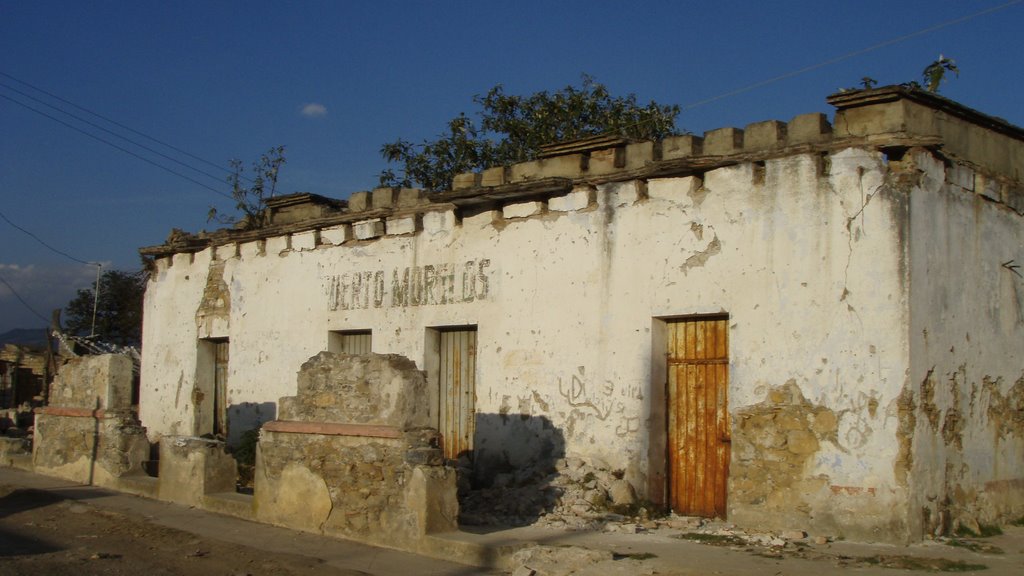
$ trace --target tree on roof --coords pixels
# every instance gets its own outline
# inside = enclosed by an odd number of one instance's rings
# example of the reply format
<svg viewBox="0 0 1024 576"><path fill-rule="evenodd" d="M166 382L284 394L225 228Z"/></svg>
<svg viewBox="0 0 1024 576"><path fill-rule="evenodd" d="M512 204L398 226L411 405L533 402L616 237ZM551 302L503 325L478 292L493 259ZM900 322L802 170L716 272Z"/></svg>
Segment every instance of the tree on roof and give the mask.
<svg viewBox="0 0 1024 576"><path fill-rule="evenodd" d="M607 87L585 74L580 87L570 85L555 92L541 91L528 96L508 95L500 84L472 100L481 108L477 113L480 123L463 113L448 122L446 131L436 139L417 144L401 139L382 145L381 154L388 162L399 165L399 173L389 167L380 174L379 181L382 186L422 187L431 190L448 190L456 174L535 159L542 145L605 134L644 140L659 139L678 133L674 122L681 109L676 105L662 105L652 101L644 105L638 104L636 95L612 96Z"/></svg>

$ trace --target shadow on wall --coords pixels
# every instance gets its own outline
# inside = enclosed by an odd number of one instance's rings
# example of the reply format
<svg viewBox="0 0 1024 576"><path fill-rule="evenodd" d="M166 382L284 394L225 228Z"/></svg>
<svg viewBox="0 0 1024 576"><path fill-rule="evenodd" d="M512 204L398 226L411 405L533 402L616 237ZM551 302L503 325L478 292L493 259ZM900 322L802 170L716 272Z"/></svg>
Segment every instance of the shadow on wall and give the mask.
<svg viewBox="0 0 1024 576"><path fill-rule="evenodd" d="M565 440L561 429L555 427L547 417L522 414L492 414L482 413L476 415L474 443L474 452L459 458L459 473L460 523L468 525L529 525L556 506L561 489L551 485L556 469L556 462L565 456Z"/></svg>
<svg viewBox="0 0 1024 576"><path fill-rule="evenodd" d="M275 420L277 412L277 406L275 402L256 403L252 402L244 402L242 403L229 405L227 410L228 422L228 437L225 441L229 447L237 447L241 441L244 434L248 431L261 427L264 422Z"/></svg>

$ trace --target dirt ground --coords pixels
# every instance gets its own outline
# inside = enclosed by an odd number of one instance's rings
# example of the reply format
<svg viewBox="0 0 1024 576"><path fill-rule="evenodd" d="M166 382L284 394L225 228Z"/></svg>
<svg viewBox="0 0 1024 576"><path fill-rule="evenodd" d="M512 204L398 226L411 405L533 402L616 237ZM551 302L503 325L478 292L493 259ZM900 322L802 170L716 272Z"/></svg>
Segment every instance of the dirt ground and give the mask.
<svg viewBox="0 0 1024 576"><path fill-rule="evenodd" d="M0 486L0 576L81 575L145 575L150 576L195 575L339 576L365 574L361 571L338 569L308 557L268 552L245 546L210 540L202 540L191 534L78 502L63 499L44 491Z"/></svg>
<svg viewBox="0 0 1024 576"><path fill-rule="evenodd" d="M177 505L74 484L0 467L0 576L105 575L272 576L399 575L463 576L496 572L405 553L250 522ZM908 547L836 542L824 544L793 542L784 546L754 545L731 536L660 529L637 534L601 531L554 531L530 527L456 536L497 547L525 540L545 545L515 565L516 573L567 576L703 575L754 576L764 575L809 576L840 572L868 576L914 574L961 573L1004 576L1024 574L1024 527L1008 526L1003 534L987 538L934 541ZM604 550L608 559L589 558L592 552Z"/></svg>

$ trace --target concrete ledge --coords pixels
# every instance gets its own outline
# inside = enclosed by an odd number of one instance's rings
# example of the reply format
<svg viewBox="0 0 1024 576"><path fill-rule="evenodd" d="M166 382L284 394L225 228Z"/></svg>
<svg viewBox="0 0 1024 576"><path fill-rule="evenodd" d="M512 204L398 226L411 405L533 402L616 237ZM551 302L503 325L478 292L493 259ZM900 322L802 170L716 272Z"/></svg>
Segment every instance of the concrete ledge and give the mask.
<svg viewBox="0 0 1024 576"><path fill-rule="evenodd" d="M125 476L118 478L114 488L122 492L153 499L158 499L159 489L159 479L155 477L139 474Z"/></svg>
<svg viewBox="0 0 1024 576"><path fill-rule="evenodd" d="M235 492L218 492L204 495L202 502L204 509L210 511L248 520L255 520L255 514L253 508L253 496Z"/></svg>
<svg viewBox="0 0 1024 576"><path fill-rule="evenodd" d="M348 436L386 438L402 438L402 432L394 426L378 425L291 421L276 420L263 424L262 429L267 431L302 434L314 434L340 436Z"/></svg>

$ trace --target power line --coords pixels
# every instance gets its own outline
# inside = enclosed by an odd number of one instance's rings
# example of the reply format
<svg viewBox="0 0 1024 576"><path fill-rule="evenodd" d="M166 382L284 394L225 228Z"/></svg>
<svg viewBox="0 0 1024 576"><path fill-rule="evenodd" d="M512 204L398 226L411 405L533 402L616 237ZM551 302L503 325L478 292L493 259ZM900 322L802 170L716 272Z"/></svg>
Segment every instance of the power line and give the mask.
<svg viewBox="0 0 1024 576"><path fill-rule="evenodd" d="M88 132L27 104L26 104L1 93L0 97L10 101L27 109L61 124L84 135L99 141L134 157L160 169L184 179L235 202L235 198L228 194L214 188L206 184L158 163L154 161L105 139Z"/></svg>
<svg viewBox="0 0 1024 576"><path fill-rule="evenodd" d="M11 292L22 305L37 317L48 324L50 321L30 306L6 280L0 275L0 283L3 283Z"/></svg>
<svg viewBox="0 0 1024 576"><path fill-rule="evenodd" d="M16 93L37 103L41 104L81 122L121 139L143 149L184 167L204 175L214 180L223 181L221 177L212 174L208 172L190 165L175 158L124 136L93 122L71 113L22 91L1 82L0 86Z"/></svg>
<svg viewBox="0 0 1024 576"><path fill-rule="evenodd" d="M86 265L99 266L99 264L95 262L88 262L77 258L50 245L31 232L19 226L13 222L2 212L0 212L0 219L2 219L13 227L31 237L48 249L73 261Z"/></svg>
<svg viewBox="0 0 1024 576"><path fill-rule="evenodd" d="M688 110L722 99L753 90L782 80L787 79L885 47L950 26L1001 10L1020 3L1024 0L1013 0L1004 4L951 20L898 37L884 41L862 49L839 56L783 74L745 86L713 97L708 98L683 106L682 110Z"/></svg>
<svg viewBox="0 0 1024 576"><path fill-rule="evenodd" d="M209 161L170 144L125 125L64 98L33 85L27 82L2 71L0 71L0 76L3 76L66 104L89 114L125 130L168 148L193 159L223 171L229 175L232 171L216 163Z"/></svg>

